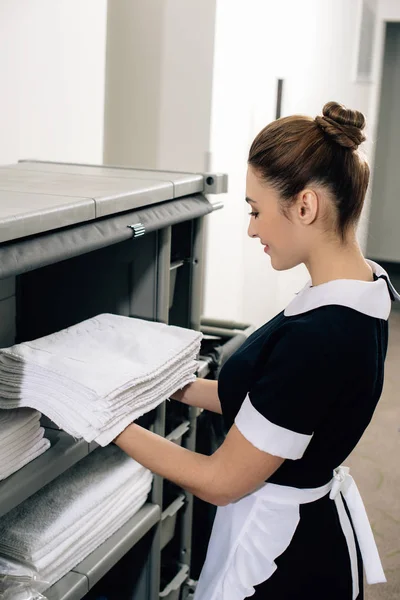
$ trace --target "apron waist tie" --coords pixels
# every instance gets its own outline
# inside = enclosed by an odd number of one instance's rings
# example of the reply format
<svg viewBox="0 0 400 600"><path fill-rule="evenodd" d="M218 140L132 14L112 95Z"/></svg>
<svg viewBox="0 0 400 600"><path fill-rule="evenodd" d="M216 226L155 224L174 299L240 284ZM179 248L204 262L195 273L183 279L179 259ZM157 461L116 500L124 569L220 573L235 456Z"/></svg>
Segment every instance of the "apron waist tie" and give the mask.
<svg viewBox="0 0 400 600"><path fill-rule="evenodd" d="M349 468L342 466L335 469L329 498L335 501L342 529L345 536L349 552L353 583L353 600L357 598L359 591L358 566L356 544L352 526L343 502L342 495L345 499L352 521L359 545L368 584L386 582L385 576L374 537L363 502L355 481L349 473Z"/></svg>

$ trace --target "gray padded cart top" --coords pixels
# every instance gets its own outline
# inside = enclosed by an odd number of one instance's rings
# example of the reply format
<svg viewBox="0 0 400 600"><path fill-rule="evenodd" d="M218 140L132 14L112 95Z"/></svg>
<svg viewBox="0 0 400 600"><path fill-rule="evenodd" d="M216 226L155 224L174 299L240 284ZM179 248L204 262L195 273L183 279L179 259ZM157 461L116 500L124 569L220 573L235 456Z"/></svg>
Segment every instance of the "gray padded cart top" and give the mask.
<svg viewBox="0 0 400 600"><path fill-rule="evenodd" d="M87 165L79 165L32 161L24 161L17 164L0 167L0 243L88 221L201 192L217 193L226 191L226 176L220 175L194 174Z"/></svg>

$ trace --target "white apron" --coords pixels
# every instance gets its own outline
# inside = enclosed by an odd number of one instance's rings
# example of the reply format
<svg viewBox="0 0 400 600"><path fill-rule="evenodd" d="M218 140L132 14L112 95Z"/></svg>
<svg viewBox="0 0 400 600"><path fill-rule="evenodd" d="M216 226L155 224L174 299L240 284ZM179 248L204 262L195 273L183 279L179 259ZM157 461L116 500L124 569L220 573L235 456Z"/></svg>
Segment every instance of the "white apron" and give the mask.
<svg viewBox="0 0 400 600"><path fill-rule="evenodd" d="M288 548L293 537L300 519L300 505L318 500L329 493L337 508L340 521L346 539L350 557L353 583L353 600L357 598L359 590L356 545L352 527L344 506L341 494L345 497L357 537L364 564L367 582L371 584L386 581L376 545L360 493L347 467L340 467L334 471L334 477L327 485L313 489L300 489L267 483L255 492L227 506L218 508L209 545L206 559L195 593L194 600L241 600L254 594L254 586L263 583L273 574L277 567L274 560Z"/></svg>

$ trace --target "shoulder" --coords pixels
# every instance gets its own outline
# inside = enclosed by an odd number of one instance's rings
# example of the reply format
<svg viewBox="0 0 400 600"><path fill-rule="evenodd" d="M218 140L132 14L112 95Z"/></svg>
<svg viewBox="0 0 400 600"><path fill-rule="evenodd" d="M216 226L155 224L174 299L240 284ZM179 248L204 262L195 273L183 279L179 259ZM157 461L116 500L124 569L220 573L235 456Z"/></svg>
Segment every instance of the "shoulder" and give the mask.
<svg viewBox="0 0 400 600"><path fill-rule="evenodd" d="M363 360L368 355L374 356L378 348L378 330L382 329L386 340L387 336L387 322L369 316L350 308L339 305L327 305L295 316L285 316L283 312L279 314L252 334L239 350L239 354L245 356L248 361L254 360L259 367L267 361L269 365L274 358L278 360L296 357L299 363L306 361L312 356L318 363L330 356L335 363L345 363L348 356L356 354Z"/></svg>
<svg viewBox="0 0 400 600"><path fill-rule="evenodd" d="M268 349L264 356L265 365L279 372L284 368L288 374L293 368L303 370L313 365L314 369L322 375L332 371L340 371L344 375L350 371L354 373L360 370L364 372L366 364L372 364L376 359L377 354L382 351L377 333L380 327L387 327L386 323L343 306L329 305L296 316L284 318L269 340Z"/></svg>
<svg viewBox="0 0 400 600"><path fill-rule="evenodd" d="M311 341L323 343L327 342L340 344L345 343L369 336L376 331L379 320L347 307L336 305L327 305L299 315L285 318L280 327L280 338L288 340L299 340L306 343Z"/></svg>

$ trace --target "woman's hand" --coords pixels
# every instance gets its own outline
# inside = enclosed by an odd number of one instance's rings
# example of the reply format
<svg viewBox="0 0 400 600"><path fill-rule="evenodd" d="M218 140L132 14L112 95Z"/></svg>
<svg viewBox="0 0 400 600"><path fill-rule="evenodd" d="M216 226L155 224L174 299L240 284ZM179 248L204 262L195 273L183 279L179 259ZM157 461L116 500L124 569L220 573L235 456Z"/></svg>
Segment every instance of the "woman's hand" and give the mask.
<svg viewBox="0 0 400 600"><path fill-rule="evenodd" d="M175 392L170 397L171 399L176 400L188 405L205 409L217 413L222 414L221 404L218 395L218 385L217 381L204 379L199 378L187 385L182 389Z"/></svg>
<svg viewBox="0 0 400 600"><path fill-rule="evenodd" d="M171 399L173 400L182 402L183 397L189 386L193 384L189 384L178 390L171 395L170 398Z"/></svg>

